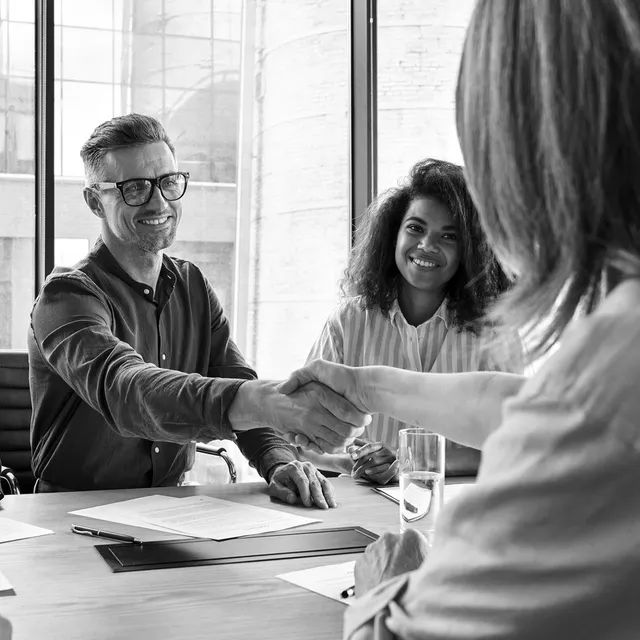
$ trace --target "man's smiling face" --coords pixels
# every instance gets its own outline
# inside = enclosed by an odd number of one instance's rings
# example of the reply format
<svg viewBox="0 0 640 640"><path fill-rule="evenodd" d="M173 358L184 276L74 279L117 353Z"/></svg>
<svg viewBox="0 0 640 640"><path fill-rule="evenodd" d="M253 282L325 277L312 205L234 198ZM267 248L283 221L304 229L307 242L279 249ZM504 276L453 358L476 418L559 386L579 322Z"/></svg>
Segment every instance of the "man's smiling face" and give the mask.
<svg viewBox="0 0 640 640"><path fill-rule="evenodd" d="M181 200L167 201L158 188L154 187L151 199L146 204L139 206L130 206L125 203L121 194L116 188L100 192L100 200L102 204L103 233L104 239L126 251L157 253L168 247L173 243L182 212ZM167 145L162 141L108 151L105 157L104 181L117 182L134 178L155 178L177 171L175 158Z"/></svg>

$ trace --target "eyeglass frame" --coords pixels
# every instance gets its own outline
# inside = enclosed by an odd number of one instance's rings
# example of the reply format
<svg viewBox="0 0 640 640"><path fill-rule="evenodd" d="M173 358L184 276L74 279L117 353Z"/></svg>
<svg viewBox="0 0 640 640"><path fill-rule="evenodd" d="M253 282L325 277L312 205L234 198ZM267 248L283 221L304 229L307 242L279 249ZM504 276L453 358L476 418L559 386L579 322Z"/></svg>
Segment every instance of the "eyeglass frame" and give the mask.
<svg viewBox="0 0 640 640"><path fill-rule="evenodd" d="M155 188L159 190L163 198L169 202L174 202L182 198L185 194L187 189L190 176L190 172L174 171L154 178L142 177L136 178L132 178L116 182L99 182L89 185L89 188L101 188L111 189L116 188L120 193L124 202L129 206L136 207L145 205L152 199ZM143 202L139 204L129 204L126 199L124 194L123 187L125 183L142 180L152 183L148 198ZM166 197L160 183L163 179L174 175L180 175L184 177L185 181L184 191L179 197L172 199Z"/></svg>

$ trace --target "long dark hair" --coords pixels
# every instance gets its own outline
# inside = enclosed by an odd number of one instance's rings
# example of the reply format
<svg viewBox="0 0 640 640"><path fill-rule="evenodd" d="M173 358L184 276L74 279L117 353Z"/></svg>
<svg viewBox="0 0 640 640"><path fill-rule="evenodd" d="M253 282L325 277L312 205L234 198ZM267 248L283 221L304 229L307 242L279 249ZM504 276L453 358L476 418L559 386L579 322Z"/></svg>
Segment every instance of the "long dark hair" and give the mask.
<svg viewBox="0 0 640 640"><path fill-rule="evenodd" d="M499 258L518 273L517 283L492 312L496 320L521 330L532 358L549 351L577 312L589 312L596 306L609 283L624 273L639 275L640 227L640 4L635 0L596 2L589 0L480 0L474 11L465 42L456 98L457 125L468 179L486 233Z"/></svg>
<svg viewBox="0 0 640 640"><path fill-rule="evenodd" d="M398 293L398 285L401 277L395 261L395 245L401 222L412 200L424 197L435 198L450 210L459 227L460 237L460 266L447 286L448 310L457 328L475 330L488 305L504 290L508 282L488 245L481 229L476 209L467 188L462 167L442 160L426 159L413 166L407 179L398 187L387 190L369 207L359 225L356 239L341 286L343 293L349 296L360 296L364 308L378 307L386 315Z"/></svg>

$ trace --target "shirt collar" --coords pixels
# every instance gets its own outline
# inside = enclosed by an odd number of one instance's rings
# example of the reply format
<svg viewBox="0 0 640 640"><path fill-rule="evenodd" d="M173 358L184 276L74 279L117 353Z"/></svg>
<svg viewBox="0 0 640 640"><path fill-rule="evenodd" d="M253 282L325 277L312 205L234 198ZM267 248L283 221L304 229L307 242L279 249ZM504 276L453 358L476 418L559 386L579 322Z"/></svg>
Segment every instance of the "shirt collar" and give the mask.
<svg viewBox="0 0 640 640"><path fill-rule="evenodd" d="M443 321L446 329L449 330L450 320L450 314L448 310L447 300L446 296L438 308L434 313L433 316L420 325L421 326L432 321L436 318L438 318ZM392 322L397 322L400 317L402 321L406 323L406 320L403 315L398 302L397 297L393 302L389 310L389 317Z"/></svg>
<svg viewBox="0 0 640 640"><path fill-rule="evenodd" d="M142 296L151 300L155 297L153 288L144 283L136 281L126 272L111 253L101 237L98 238L90 253L90 257L105 271L117 277L128 285ZM171 259L167 256L163 254L163 258L158 285L163 282L169 282L169 295L176 281L176 276Z"/></svg>

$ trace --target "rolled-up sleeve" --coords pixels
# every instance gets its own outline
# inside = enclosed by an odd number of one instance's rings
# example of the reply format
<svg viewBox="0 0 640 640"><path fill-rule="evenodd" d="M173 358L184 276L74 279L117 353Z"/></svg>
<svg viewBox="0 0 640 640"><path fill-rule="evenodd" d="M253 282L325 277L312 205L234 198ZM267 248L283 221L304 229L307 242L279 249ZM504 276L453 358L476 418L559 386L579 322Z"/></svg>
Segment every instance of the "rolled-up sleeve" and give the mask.
<svg viewBox="0 0 640 640"><path fill-rule="evenodd" d="M51 278L44 287L32 314L32 328L34 340L43 359L83 401L100 413L111 427L122 435L179 443L235 437L226 414L243 380L205 377L196 373L185 373L148 364L130 345L115 336L111 322L110 301L90 280L77 273Z"/></svg>

